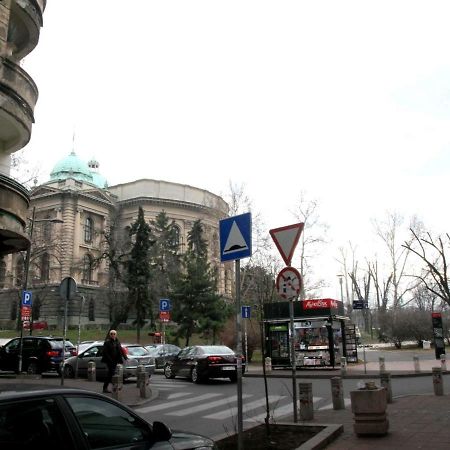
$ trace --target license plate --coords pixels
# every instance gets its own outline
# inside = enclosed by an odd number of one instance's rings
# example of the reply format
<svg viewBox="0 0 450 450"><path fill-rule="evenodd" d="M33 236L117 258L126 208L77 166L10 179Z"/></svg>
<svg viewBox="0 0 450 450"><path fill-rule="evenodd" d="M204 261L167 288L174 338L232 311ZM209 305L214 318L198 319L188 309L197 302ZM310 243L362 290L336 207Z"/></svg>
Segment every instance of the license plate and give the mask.
<svg viewBox="0 0 450 450"><path fill-rule="evenodd" d="M230 371L232 370L236 370L236 368L232 366L225 366L227 367L223 367L222 370Z"/></svg>

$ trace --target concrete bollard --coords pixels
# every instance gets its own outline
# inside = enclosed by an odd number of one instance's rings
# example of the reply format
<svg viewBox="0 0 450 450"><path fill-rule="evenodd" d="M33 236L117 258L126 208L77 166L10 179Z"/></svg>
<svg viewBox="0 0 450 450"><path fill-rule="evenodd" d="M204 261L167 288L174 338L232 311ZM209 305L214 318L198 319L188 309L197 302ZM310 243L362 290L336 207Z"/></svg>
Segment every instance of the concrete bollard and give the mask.
<svg viewBox="0 0 450 450"><path fill-rule="evenodd" d="M144 371L139 373L139 380L140 378L139 384L140 394L140 398L144 398L144 399L149 397L151 393L149 383L149 378L148 373L144 370Z"/></svg>
<svg viewBox="0 0 450 450"><path fill-rule="evenodd" d="M346 375L347 367L347 361L346 357L341 357L340 360L340 364L341 376L345 376Z"/></svg>
<svg viewBox="0 0 450 450"><path fill-rule="evenodd" d="M446 372L447 371L446 362L446 356L445 354L441 354L440 356L441 366L442 372Z"/></svg>
<svg viewBox="0 0 450 450"><path fill-rule="evenodd" d="M266 357L265 360L265 370L270 371L272 370L272 364L271 359L270 357Z"/></svg>
<svg viewBox="0 0 450 450"><path fill-rule="evenodd" d="M120 402L122 398L122 385L120 376L116 373L112 378L112 397Z"/></svg>
<svg viewBox="0 0 450 450"><path fill-rule="evenodd" d="M338 410L345 409L344 397L343 388L342 378L338 377L332 377L330 381L331 381L332 400L333 404L333 408L334 410Z"/></svg>
<svg viewBox="0 0 450 450"><path fill-rule="evenodd" d="M414 370L416 373L420 372L420 364L419 357L416 355L414 355L413 358L414 366Z"/></svg>
<svg viewBox="0 0 450 450"><path fill-rule="evenodd" d="M116 373L119 377L119 383L122 384L123 384L123 365L121 364L117 364L116 369Z"/></svg>
<svg viewBox="0 0 450 450"><path fill-rule="evenodd" d="M434 394L438 396L442 396L444 392L443 385L442 371L441 367L433 367L432 369L433 381Z"/></svg>
<svg viewBox="0 0 450 450"><path fill-rule="evenodd" d="M301 420L310 420L314 419L313 408L312 383L299 383L299 394L300 412L300 416Z"/></svg>
<svg viewBox="0 0 450 450"><path fill-rule="evenodd" d="M141 364L137 366L136 371L136 384L137 388L140 388L141 379L140 374L146 371L144 365Z"/></svg>
<svg viewBox="0 0 450 450"><path fill-rule="evenodd" d="M382 373L386 371L385 362L385 358L383 357L379 357L379 369L380 373Z"/></svg>
<svg viewBox="0 0 450 450"><path fill-rule="evenodd" d="M380 375L380 381L381 387L385 388L387 397L387 403L392 403L392 392L391 379L391 375L390 373L385 372L381 374Z"/></svg>
<svg viewBox="0 0 450 450"><path fill-rule="evenodd" d="M96 381L96 365L94 361L89 361L88 364L87 375L88 381Z"/></svg>

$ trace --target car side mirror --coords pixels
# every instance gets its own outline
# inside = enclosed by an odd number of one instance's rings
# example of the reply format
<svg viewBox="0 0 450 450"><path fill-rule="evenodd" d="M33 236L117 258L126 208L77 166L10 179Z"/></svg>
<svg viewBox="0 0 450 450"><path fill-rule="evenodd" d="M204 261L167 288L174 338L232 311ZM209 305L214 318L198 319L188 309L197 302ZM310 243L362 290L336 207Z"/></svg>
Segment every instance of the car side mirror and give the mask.
<svg viewBox="0 0 450 450"><path fill-rule="evenodd" d="M172 433L169 427L165 424L162 422L157 421L153 422L153 433L155 441L167 441L172 437Z"/></svg>

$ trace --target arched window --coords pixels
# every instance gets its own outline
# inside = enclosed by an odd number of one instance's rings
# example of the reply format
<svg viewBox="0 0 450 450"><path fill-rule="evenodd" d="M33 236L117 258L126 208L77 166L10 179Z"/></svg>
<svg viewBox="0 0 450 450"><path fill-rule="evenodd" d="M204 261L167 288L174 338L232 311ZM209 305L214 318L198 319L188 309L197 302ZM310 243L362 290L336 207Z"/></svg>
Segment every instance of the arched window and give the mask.
<svg viewBox="0 0 450 450"><path fill-rule="evenodd" d="M40 281L43 282L48 281L50 273L49 272L50 268L49 263L49 257L48 253L44 253L41 258L40 271Z"/></svg>
<svg viewBox="0 0 450 450"><path fill-rule="evenodd" d="M10 316L10 320L12 321L16 321L17 319L17 315L18 305L17 301L14 301L14 299L11 303Z"/></svg>
<svg viewBox="0 0 450 450"><path fill-rule="evenodd" d="M93 261L91 255L87 254L86 254L83 259L83 282L88 284L92 281L93 277Z"/></svg>
<svg viewBox="0 0 450 450"><path fill-rule="evenodd" d="M5 287L6 277L6 263L3 257L0 260L0 288L1 288Z"/></svg>
<svg viewBox="0 0 450 450"><path fill-rule="evenodd" d="M20 285L21 287L23 283L24 269L24 262L21 256L19 256L16 260L15 280L15 285L19 287Z"/></svg>
<svg viewBox="0 0 450 450"><path fill-rule="evenodd" d="M44 223L42 223L43 227L43 237L46 242L49 242L51 239L51 229L52 225L51 220L52 220L50 216L47 215L47 216Z"/></svg>
<svg viewBox="0 0 450 450"><path fill-rule="evenodd" d="M91 217L87 217L85 221L84 232L84 241L87 243L91 243L93 239L94 223L92 218Z"/></svg>
<svg viewBox="0 0 450 450"><path fill-rule="evenodd" d="M89 302L88 309L88 315L89 321L95 321L95 304L93 299L91 298Z"/></svg>

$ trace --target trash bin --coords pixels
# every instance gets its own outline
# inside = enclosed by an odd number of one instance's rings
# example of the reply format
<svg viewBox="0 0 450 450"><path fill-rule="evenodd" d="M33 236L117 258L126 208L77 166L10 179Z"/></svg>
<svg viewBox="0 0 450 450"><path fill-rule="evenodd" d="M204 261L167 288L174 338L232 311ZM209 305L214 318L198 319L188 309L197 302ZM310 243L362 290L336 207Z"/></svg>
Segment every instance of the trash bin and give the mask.
<svg viewBox="0 0 450 450"><path fill-rule="evenodd" d="M423 349L430 349L431 347L431 341L424 340L422 341L423 345Z"/></svg>

